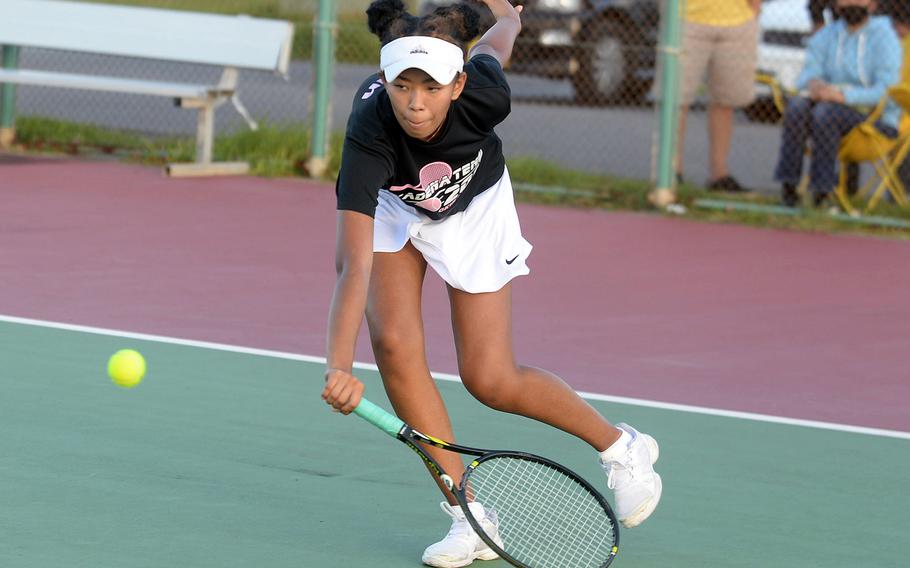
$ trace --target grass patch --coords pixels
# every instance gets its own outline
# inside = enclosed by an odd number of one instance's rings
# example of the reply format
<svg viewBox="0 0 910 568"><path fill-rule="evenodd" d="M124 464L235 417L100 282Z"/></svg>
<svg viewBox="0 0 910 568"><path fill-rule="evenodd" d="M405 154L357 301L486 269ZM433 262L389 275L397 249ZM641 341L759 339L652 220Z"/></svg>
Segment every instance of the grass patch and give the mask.
<svg viewBox="0 0 910 568"><path fill-rule="evenodd" d="M528 157L513 157L507 161L518 199L527 202L553 205L614 210L655 212L647 198L650 182L572 170L546 161ZM17 124L18 143L28 149L82 155L104 153L133 162L155 165L177 162L191 162L194 157L194 142L189 138L151 138L137 134L44 118L22 117ZM910 239L910 229L863 224L830 215L823 211L808 209L782 212L766 211L746 211L729 208L709 209L695 206L696 200L719 200L761 206L779 205L775 198L758 194L719 194L685 184L678 191L678 202L686 208L685 218L724 223L815 232L861 234ZM219 161L249 161L252 174L270 177L305 175L305 163L310 153L310 130L303 124L261 125L258 131L243 130L216 137L214 157ZM330 162L326 177L333 180L339 172L343 132L334 132L331 138ZM910 211L883 202L875 211L876 216L910 222Z"/></svg>
<svg viewBox="0 0 910 568"><path fill-rule="evenodd" d="M655 212L647 197L651 187L649 182L571 170L549 162L533 158L519 157L507 160L518 200L533 203L614 210ZM719 200L752 205L773 207L780 204L775 197L758 194L720 194L690 185L682 185L677 192L678 203L685 207L685 218L758 227L829 233L845 233L884 236L910 240L910 228L863 224L862 220L838 218L825 211L807 208L778 213L767 211L747 211L730 208L708 209L696 206L696 200ZM873 213L877 217L910 222L910 211L887 203L881 203ZM665 211L666 216L676 216Z"/></svg>
<svg viewBox="0 0 910 568"><path fill-rule="evenodd" d="M175 162L193 162L195 154L195 141L187 137L149 137L134 133L110 130L94 126L37 117L22 117L17 122L17 143L29 150L59 152L74 155L107 154L132 162L150 165L162 165ZM249 161L252 174L271 177L303 175L305 162L310 153L310 131L306 126L298 124L285 124L281 125L261 124L257 131L244 130L216 137L213 152L215 161ZM332 143L338 147L341 143L340 139Z"/></svg>
<svg viewBox="0 0 910 568"><path fill-rule="evenodd" d="M187 139L159 138L151 138L128 132L108 129L92 125L68 122L44 117L22 117L17 119L16 127L17 143L27 149L42 152L60 152L73 155L90 154L99 154L114 155L128 159L137 156L144 156L143 161L167 160L182 161L192 161L194 149L194 143Z"/></svg>

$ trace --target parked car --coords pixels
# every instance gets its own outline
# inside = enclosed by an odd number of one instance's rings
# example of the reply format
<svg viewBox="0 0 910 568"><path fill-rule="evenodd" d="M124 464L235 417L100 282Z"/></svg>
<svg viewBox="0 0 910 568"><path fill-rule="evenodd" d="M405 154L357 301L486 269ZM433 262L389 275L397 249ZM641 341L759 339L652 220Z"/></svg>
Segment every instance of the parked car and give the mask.
<svg viewBox="0 0 910 568"><path fill-rule="evenodd" d="M584 104L615 104L640 102L649 91L654 79L659 28L659 0L518 0L527 8L522 16L523 28L515 47L509 68L511 72L553 78L571 79L577 102ZM759 21L761 35L758 50L758 70L775 78L785 88L792 88L805 60L805 43L812 31L805 0L765 0ZM745 111L752 120L779 120L768 85L757 84L757 101ZM493 24L493 17L485 6L477 4L484 30ZM425 13L451 0L422 0L419 12Z"/></svg>
<svg viewBox="0 0 910 568"><path fill-rule="evenodd" d="M516 43L508 69L512 72L559 79L571 79L577 102L588 104L639 102L649 90L653 80L658 29L658 0L522 0L514 3L524 5L522 32ZM492 15L484 5L476 5L485 28L493 24ZM451 3L444 0L426 0L421 3L420 12L425 13L442 4Z"/></svg>

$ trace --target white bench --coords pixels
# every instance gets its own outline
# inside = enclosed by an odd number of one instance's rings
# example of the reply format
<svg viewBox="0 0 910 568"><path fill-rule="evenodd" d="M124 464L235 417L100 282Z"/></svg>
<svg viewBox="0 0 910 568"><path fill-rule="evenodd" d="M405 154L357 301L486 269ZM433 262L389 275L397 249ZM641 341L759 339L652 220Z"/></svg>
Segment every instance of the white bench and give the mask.
<svg viewBox="0 0 910 568"><path fill-rule="evenodd" d="M167 10L49 0L0 0L0 45L141 58L179 63L212 65L225 68L218 84L189 84L106 76L87 75L56 71L21 69L18 64L0 69L0 83L115 92L170 97L181 107L198 109L195 164L170 164L167 171L172 175L208 175L218 173L243 173L249 168L245 163L212 163L215 108L230 100L252 128L257 127L240 102L237 93L237 82L240 69L275 72L287 78L293 34L293 24L284 21Z"/></svg>

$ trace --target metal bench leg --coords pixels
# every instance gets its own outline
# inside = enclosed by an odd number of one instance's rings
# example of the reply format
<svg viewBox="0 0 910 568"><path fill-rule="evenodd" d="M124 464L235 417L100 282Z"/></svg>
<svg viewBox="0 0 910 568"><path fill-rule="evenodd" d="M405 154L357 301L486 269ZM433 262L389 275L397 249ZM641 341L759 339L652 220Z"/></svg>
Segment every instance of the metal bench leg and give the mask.
<svg viewBox="0 0 910 568"><path fill-rule="evenodd" d="M245 162L213 162L214 124L214 110L224 99L210 98L209 99L185 100L180 101L180 105L184 108L193 108L198 109L196 141L196 154L194 163L178 163L168 164L166 168L167 174L176 177L197 177L204 176L245 174L249 172L249 164Z"/></svg>
<svg viewBox="0 0 910 568"><path fill-rule="evenodd" d="M197 123L196 146L196 164L210 164L212 161L214 129L214 101L210 101L199 109Z"/></svg>

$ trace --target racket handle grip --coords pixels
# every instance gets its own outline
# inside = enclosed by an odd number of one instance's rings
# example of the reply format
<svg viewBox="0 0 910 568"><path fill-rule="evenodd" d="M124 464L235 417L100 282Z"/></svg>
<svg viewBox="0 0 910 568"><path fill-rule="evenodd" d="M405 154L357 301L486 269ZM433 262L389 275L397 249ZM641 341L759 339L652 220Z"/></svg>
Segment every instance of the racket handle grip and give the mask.
<svg viewBox="0 0 910 568"><path fill-rule="evenodd" d="M403 421L363 397L360 402L353 412L386 433L395 438L405 425Z"/></svg>

